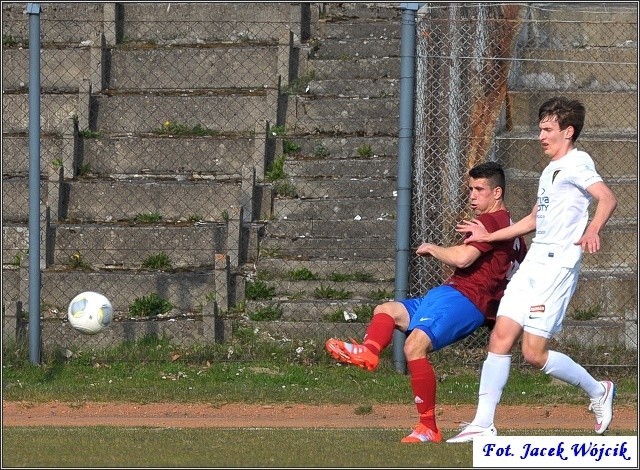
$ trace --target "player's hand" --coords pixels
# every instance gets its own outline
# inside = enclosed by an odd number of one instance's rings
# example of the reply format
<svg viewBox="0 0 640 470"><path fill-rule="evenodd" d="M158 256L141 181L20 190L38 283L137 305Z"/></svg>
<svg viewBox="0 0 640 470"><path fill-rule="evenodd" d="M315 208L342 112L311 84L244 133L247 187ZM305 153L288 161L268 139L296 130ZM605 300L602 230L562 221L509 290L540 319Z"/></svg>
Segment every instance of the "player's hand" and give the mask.
<svg viewBox="0 0 640 470"><path fill-rule="evenodd" d="M484 237L488 234L488 232L483 224L477 219L473 219L471 220L464 220L456 225L456 231L462 233L468 233L469 235L464 239L464 243L466 244L474 242L484 241Z"/></svg>
<svg viewBox="0 0 640 470"><path fill-rule="evenodd" d="M577 245L581 245L583 252L592 253L599 251L601 247L601 243L600 238L598 234L585 233L578 241L573 244Z"/></svg>
<svg viewBox="0 0 640 470"><path fill-rule="evenodd" d="M429 250L429 249L432 244L428 243L423 243L416 249L416 254L420 256L427 256L431 254Z"/></svg>

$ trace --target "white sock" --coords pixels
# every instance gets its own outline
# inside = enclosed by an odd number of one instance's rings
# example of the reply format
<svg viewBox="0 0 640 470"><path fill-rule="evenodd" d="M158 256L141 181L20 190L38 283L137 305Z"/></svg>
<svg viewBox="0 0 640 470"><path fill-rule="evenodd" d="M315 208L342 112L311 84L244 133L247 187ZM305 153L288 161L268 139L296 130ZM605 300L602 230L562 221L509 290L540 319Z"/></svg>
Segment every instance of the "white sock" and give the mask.
<svg viewBox="0 0 640 470"><path fill-rule="evenodd" d="M479 387L479 397L477 411L472 423L484 427L488 427L494 423L494 417L496 408L500 400L502 392L507 382L509 375L511 363L511 355L500 355L489 352L486 359L483 364Z"/></svg>
<svg viewBox="0 0 640 470"><path fill-rule="evenodd" d="M592 376L580 365L565 354L555 351L549 350L547 362L541 370L551 376L570 384L580 387L588 394L590 398L597 398L602 396L604 392L602 384Z"/></svg>

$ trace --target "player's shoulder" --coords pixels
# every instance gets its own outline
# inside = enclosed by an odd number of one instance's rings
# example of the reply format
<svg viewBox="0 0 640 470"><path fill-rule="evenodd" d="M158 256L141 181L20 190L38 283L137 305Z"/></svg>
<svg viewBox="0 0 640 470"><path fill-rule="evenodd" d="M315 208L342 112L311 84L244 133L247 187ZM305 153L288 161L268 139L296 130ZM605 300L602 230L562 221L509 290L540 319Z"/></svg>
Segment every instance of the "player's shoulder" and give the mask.
<svg viewBox="0 0 640 470"><path fill-rule="evenodd" d="M488 223L495 230L511 225L511 218L509 212L503 209L497 211L484 213L477 216L478 220L480 220L483 224L489 231Z"/></svg>

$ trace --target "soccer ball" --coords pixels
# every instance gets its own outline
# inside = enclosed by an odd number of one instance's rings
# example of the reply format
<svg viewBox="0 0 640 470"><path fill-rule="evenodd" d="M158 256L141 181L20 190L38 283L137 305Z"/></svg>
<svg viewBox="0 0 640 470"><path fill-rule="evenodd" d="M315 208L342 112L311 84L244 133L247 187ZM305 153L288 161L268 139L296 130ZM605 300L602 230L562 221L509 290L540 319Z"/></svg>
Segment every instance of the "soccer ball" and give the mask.
<svg viewBox="0 0 640 470"><path fill-rule="evenodd" d="M73 328L82 333L92 335L97 334L110 324L113 316L113 309L109 300L102 294L88 291L79 294L71 300L68 309L68 319L69 323Z"/></svg>

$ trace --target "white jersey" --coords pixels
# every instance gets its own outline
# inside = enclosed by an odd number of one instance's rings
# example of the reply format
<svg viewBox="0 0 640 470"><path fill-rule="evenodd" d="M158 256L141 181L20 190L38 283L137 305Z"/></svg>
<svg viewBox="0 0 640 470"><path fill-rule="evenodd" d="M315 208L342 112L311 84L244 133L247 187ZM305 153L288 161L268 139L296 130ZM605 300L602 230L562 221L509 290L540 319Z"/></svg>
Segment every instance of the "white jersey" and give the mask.
<svg viewBox="0 0 640 470"><path fill-rule="evenodd" d="M551 161L540 176L537 197L538 206L535 235L528 253L527 258L539 263L571 268L578 267L582 256L582 246L573 244L583 236L589 218L588 209L592 198L586 190L589 186L602 180L590 155L585 152L574 149L558 160Z"/></svg>

